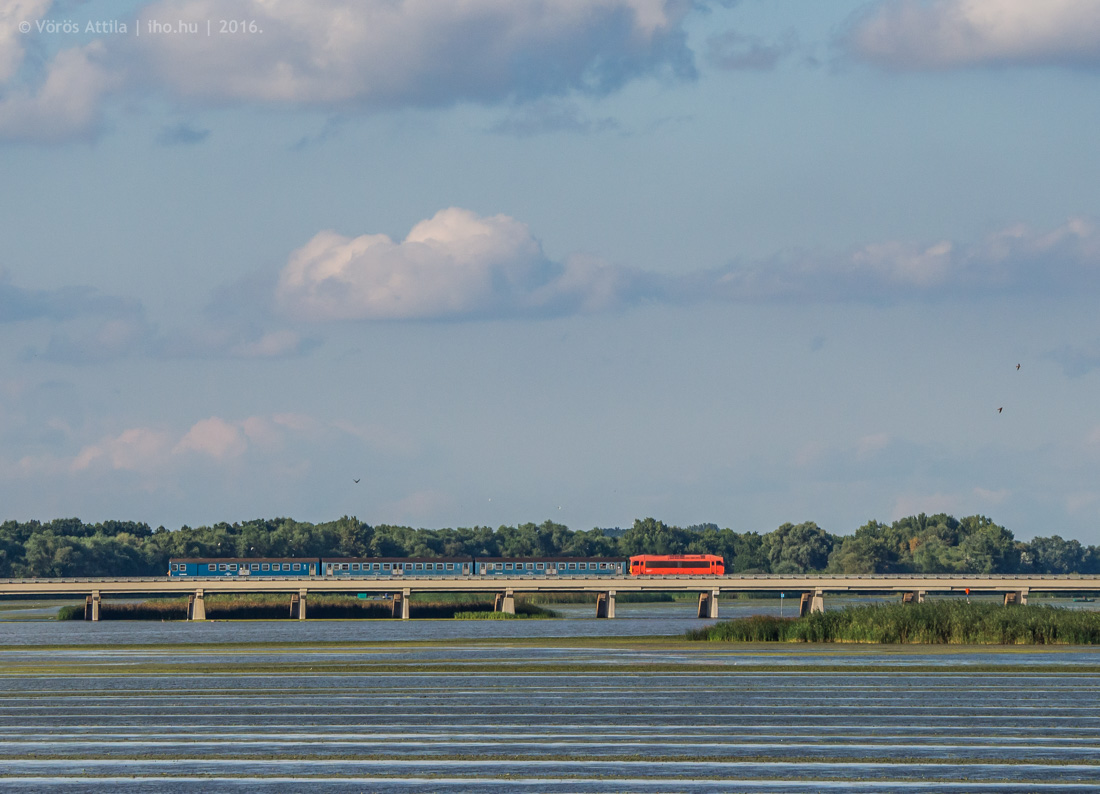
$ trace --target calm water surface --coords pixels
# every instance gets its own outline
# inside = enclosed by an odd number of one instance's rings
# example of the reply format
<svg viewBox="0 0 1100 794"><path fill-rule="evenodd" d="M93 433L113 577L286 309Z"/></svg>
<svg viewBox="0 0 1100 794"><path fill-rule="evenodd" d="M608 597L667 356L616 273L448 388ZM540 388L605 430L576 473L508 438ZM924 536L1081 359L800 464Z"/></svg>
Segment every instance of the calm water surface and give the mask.
<svg viewBox="0 0 1100 794"><path fill-rule="evenodd" d="M960 649L860 646L748 646L639 640L643 635L673 635L700 624L692 604L622 605L615 621L596 621L590 605L565 608L572 617L556 621L301 621L220 623L63 623L28 620L0 621L0 791L110 792L243 790L269 792L547 791L552 792L997 792L1100 791L1100 653L1090 648ZM724 617L753 605L722 603ZM527 637L522 645L496 641L494 637Z"/></svg>

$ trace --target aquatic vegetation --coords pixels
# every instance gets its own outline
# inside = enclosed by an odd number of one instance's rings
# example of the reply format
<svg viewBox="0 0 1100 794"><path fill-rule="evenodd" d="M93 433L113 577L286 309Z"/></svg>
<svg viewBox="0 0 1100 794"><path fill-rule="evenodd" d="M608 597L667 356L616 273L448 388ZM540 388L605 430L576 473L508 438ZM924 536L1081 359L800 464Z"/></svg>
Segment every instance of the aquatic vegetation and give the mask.
<svg viewBox="0 0 1100 794"><path fill-rule="evenodd" d="M286 594L215 595L205 597L206 615L209 620L274 620L291 618L290 599ZM354 596L311 594L306 602L308 619L390 619L394 618L392 601L360 599ZM100 604L99 620L186 620L187 598L167 598L142 601L105 601ZM410 619L450 619L462 614L493 615L492 600L478 600L476 593L471 599L410 600ZM516 611L520 617L558 617L557 613L534 604L517 601ZM57 620L84 620L84 605L60 607Z"/></svg>
<svg viewBox="0 0 1100 794"><path fill-rule="evenodd" d="M1049 606L1003 606L992 603L964 603L941 601L907 605L897 604L856 606L790 619L761 616L724 622L688 633L688 639L736 642L843 642L897 644L913 643L934 644L998 644L1007 645L1078 644L1083 645L1100 644L1100 613Z"/></svg>

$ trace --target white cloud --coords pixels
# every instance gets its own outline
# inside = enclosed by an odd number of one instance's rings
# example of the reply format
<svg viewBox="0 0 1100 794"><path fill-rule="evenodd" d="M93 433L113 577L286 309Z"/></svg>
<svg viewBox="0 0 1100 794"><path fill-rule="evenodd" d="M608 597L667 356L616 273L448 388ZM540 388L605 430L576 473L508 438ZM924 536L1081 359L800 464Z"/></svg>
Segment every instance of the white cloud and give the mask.
<svg viewBox="0 0 1100 794"><path fill-rule="evenodd" d="M708 292L715 297L742 301L797 300L818 302L843 300L894 301L1020 292L1058 294L1100 287L1100 232L1092 221L1075 217L1051 231L1037 231L1020 224L997 231L978 243L969 245L945 240L930 244L890 241L868 244L844 256L805 254L734 265L716 273L712 281L696 276L692 293Z"/></svg>
<svg viewBox="0 0 1100 794"><path fill-rule="evenodd" d="M929 244L889 241L868 244L845 255L800 254L691 272L675 277L612 265L592 256L575 255L560 263L548 260L525 224L507 216L481 217L469 211L451 207L416 225L403 242L378 234L349 238L332 231L321 232L291 255L275 287L275 303L283 313L303 321L354 320L470 319L516 316L540 317L601 311L646 301L689 304L705 301L753 302L792 301L811 303L846 301L877 302L979 297L994 294L1064 294L1100 288L1100 231L1091 220L1075 218L1049 231L1037 231L1020 224L1004 228L973 245L945 240Z"/></svg>
<svg viewBox="0 0 1100 794"><path fill-rule="evenodd" d="M20 31L20 23L33 24L44 16L49 9L53 0L0 0L0 85L11 79L16 73L24 60L27 34Z"/></svg>
<svg viewBox="0 0 1100 794"><path fill-rule="evenodd" d="M286 313L301 319L316 320L457 318L514 314L522 311L552 312L600 305L616 296L614 272L598 263L579 258L561 266L548 260L525 224L503 215L481 217L465 209L449 208L414 226L404 241L398 243L382 233L349 238L332 231L321 232L293 254L280 276L276 290L277 303Z"/></svg>
<svg viewBox="0 0 1100 794"><path fill-rule="evenodd" d="M847 47L861 58L895 69L933 69L990 65L1100 65L1100 3L1093 0L916 0L885 0L874 4L856 18L847 36Z"/></svg>
<svg viewBox="0 0 1100 794"><path fill-rule="evenodd" d="M210 417L195 424L183 437L173 449L174 454L196 452L204 454L216 460L223 460L243 455L248 446L246 439L240 428L217 417Z"/></svg>
<svg viewBox="0 0 1100 794"><path fill-rule="evenodd" d="M239 100L282 104L329 105L366 104L374 107L447 104L460 100L497 101L512 96L554 95L573 90L605 91L640 74L667 67L689 74L692 62L678 25L692 5L684 0L466 0L462 3L421 0L163 0L145 7L142 20L200 21L227 19L255 20L262 33L238 35L176 35L133 39L151 81L181 96L218 101Z"/></svg>
<svg viewBox="0 0 1100 794"><path fill-rule="evenodd" d="M692 0L465 0L459 3L418 0L163 0L139 7L135 22L146 35L113 34L55 54L39 76L26 61L27 44L39 34L37 23L50 12L51 0L0 0L0 139L51 142L92 137L99 129L105 101L110 95L166 95L191 105L247 103L335 110L444 106L460 102L521 102L573 93L605 94L640 76L659 73L689 78L696 74L681 22L693 6ZM161 136L167 142L193 142L203 137L202 131L179 127ZM222 33L220 20L245 20L246 32ZM89 21L70 9L71 20L79 26ZM153 25L171 26L170 32L151 33ZM20 22L30 22L30 32L19 33ZM176 29L194 23L197 33Z"/></svg>
<svg viewBox="0 0 1100 794"><path fill-rule="evenodd" d="M27 140L41 142L54 142L91 136L99 126L104 96L120 83L120 77L102 64L107 49L102 41L94 41L87 45L62 51L49 62L43 83L35 88L22 88L0 94L0 138L11 140Z"/></svg>
<svg viewBox="0 0 1100 794"><path fill-rule="evenodd" d="M85 446L73 460L71 468L75 471L82 471L90 468L93 464L104 463L111 469L120 470L141 471L163 460L170 447L170 435L166 432L149 428L139 427L125 430L117 436L106 438L95 444Z"/></svg>

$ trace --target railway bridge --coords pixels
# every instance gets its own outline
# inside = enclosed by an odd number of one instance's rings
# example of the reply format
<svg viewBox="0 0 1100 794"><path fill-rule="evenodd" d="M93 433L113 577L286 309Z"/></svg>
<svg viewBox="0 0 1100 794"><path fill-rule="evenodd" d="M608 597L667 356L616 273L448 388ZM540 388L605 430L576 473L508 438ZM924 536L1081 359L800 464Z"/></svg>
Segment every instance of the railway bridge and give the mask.
<svg viewBox="0 0 1100 794"><path fill-rule="evenodd" d="M308 594L332 593L390 595L395 618L409 619L409 597L414 593L495 593L495 609L514 614L517 593L595 593L597 617L614 618L616 594L647 592L698 593L698 617L718 618L718 599L722 594L787 592L800 597L800 613L823 611L829 595L854 594L899 594L904 602L922 603L928 595L998 595L1005 605L1026 604L1030 593L1100 594L1100 576L1078 575L997 575L925 574L811 575L735 574L722 576L500 576L412 577L408 576L362 577L317 576L307 577L165 577L0 579L0 596L85 597L85 620L98 621L102 599L112 597L187 595L189 620L206 619L205 596L212 593L227 594L281 593L287 595L291 617L306 620Z"/></svg>

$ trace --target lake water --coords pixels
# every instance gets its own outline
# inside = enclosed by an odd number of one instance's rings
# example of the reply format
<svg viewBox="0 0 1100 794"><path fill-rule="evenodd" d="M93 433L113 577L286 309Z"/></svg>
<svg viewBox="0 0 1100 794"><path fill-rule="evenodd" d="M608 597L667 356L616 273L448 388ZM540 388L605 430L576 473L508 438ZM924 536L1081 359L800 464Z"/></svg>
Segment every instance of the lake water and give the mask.
<svg viewBox="0 0 1100 794"><path fill-rule="evenodd" d="M671 636L707 622L694 619L694 604L622 605L615 621L596 621L592 605L565 607L574 617L556 621L298 621L215 623L64 623L20 619L0 621L0 791L128 792L133 791L490 792L967 792L1100 791L1100 650L1081 648L976 649L860 646L742 646L682 642ZM722 603L722 615L734 614L738 605Z"/></svg>

